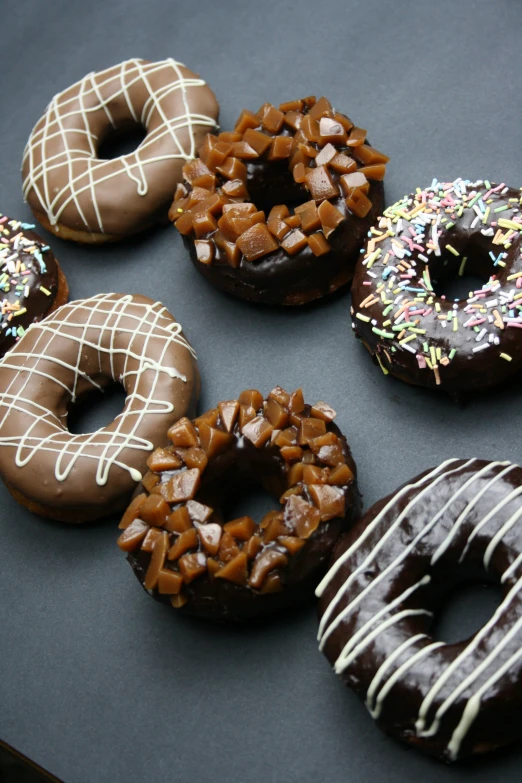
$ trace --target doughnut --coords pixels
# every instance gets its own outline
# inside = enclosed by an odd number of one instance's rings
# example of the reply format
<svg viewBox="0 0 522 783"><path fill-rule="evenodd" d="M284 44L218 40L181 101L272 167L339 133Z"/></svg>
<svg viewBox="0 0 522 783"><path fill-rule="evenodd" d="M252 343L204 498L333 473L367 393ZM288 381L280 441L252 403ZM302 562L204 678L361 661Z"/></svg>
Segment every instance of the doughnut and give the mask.
<svg viewBox="0 0 522 783"><path fill-rule="evenodd" d="M351 280L355 263L368 230L383 208L383 178L388 157L367 144L365 130L354 126L349 118L335 111L327 99L311 97L274 106L266 102L256 114L246 110L241 113L233 132L207 135L196 160L186 164L182 170L185 183L178 186L169 216L181 234L195 266L215 287L246 300L271 304L299 305L331 293Z"/></svg>
<svg viewBox="0 0 522 783"><path fill-rule="evenodd" d="M508 462L449 459L434 469L425 472L373 506L337 544L330 569L316 592L320 597L320 647L343 680L362 698L370 714L384 731L432 755L447 761L485 752L520 740L522 733L522 467ZM455 586L472 578L488 578L502 584L504 598L492 616L473 637L449 645L430 636L431 618Z"/></svg>
<svg viewBox="0 0 522 783"><path fill-rule="evenodd" d="M33 231L34 225L0 215L0 290L1 302L0 331L0 358L17 343L31 324L40 320L67 302L68 297L68 286L66 278L49 246Z"/></svg>
<svg viewBox="0 0 522 783"><path fill-rule="evenodd" d="M434 180L428 188L405 197L387 209L370 232L362 256L357 264L352 287L352 307L353 329L385 374L389 373L411 384L443 389L451 394L489 387L508 378L522 367L522 217L520 191L484 180L474 182L458 179L451 183ZM466 272L478 276L485 282L478 290L471 290L467 298L451 300L440 293L439 284Z"/></svg>
<svg viewBox="0 0 522 783"><path fill-rule="evenodd" d="M146 467L147 456L160 444L163 431L192 410L199 392L199 377L194 353L182 334L181 328L164 306L143 296L111 293L72 302L62 307L39 323L31 325L22 338L0 362L0 475L16 500L38 515L67 522L87 522L121 511L125 508ZM103 389L115 383L121 384L126 392L124 410L107 426L88 434L72 434L66 426L69 407L90 391Z"/></svg>
<svg viewBox="0 0 522 783"><path fill-rule="evenodd" d="M207 130L217 127L218 105L212 91L198 76L171 58L157 62L133 59L99 72L91 73L64 91L55 96L31 133L23 155L23 194L38 221L47 229L64 239L85 243L99 243L116 241L166 220L174 188L180 180L183 163L193 157ZM146 137L132 153L108 160L99 159L98 153L101 143L109 137L139 127L146 131Z"/></svg>
<svg viewBox="0 0 522 783"><path fill-rule="evenodd" d="M295 605L311 594L340 534L349 527L359 508L355 466L346 440L334 423L335 412L324 402L306 405L300 388L291 394L276 386L265 400L258 390L243 391L237 399L225 401L194 420L182 418L168 430L168 446L159 447L148 459L149 469L121 521L122 533L118 541L141 584L150 595L182 612L218 621L241 621ZM267 513L258 525L249 515L225 521L222 503L242 490L247 491L259 484L278 502L277 508Z"/></svg>

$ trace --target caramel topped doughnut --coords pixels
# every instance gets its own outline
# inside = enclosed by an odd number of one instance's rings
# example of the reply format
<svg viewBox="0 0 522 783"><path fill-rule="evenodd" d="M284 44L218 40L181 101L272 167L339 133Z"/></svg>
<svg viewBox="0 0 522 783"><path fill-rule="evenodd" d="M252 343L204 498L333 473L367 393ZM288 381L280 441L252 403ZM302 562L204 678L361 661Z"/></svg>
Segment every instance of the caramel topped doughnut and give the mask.
<svg viewBox="0 0 522 783"><path fill-rule="evenodd" d="M388 157L368 145L365 131L355 126L349 118L335 111L327 99L310 97L275 106L265 103L256 114L246 110L241 113L234 131L207 135L197 160L183 166L185 185L179 185L169 215L182 235L196 268L217 287L244 299L272 304L299 305L332 292L351 279L355 262L368 229L383 207L383 180Z"/></svg>
<svg viewBox="0 0 522 783"><path fill-rule="evenodd" d="M404 198L386 210L369 236L363 257L357 265L352 288L353 329L382 369L410 383L443 389L451 393L488 387L505 380L522 367L522 215L519 190L481 180L474 182L458 179L451 183L432 182L431 186ZM437 293L438 285L449 278L470 272L488 281L464 299L451 300Z"/></svg>
<svg viewBox="0 0 522 783"><path fill-rule="evenodd" d="M23 158L23 193L38 220L49 230L63 238L86 243L115 241L165 219L184 162L193 157L207 130L216 127L218 107L215 97L205 82L183 65L170 58L156 63L134 58L100 72L90 74L53 98L46 111L31 133ZM99 160L98 153L101 142L112 133L139 126L144 127L147 135L134 152L111 160Z"/></svg>
<svg viewBox="0 0 522 783"><path fill-rule="evenodd" d="M332 421L336 413L326 404L305 405L301 390L289 394L277 386L264 401L259 390L244 391L237 399L226 401L194 420L182 419L169 430L170 446L157 449L148 460L150 470L119 525L124 529L119 541L141 583L154 597L188 613L218 620L240 620L284 608L304 599L317 582L317 576L342 531L348 527L358 509L359 499L355 477L356 470L346 440ZM248 516L225 522L222 509L225 499L258 483L281 504L258 523Z"/></svg>
<svg viewBox="0 0 522 783"><path fill-rule="evenodd" d="M382 729L424 751L448 761L487 751L522 739L522 467L506 462L449 459L435 469L427 471L374 505L354 528L338 542L330 570L320 586L320 646L340 676L364 700L369 712ZM458 583L488 577L503 585L503 599L491 618L470 638L449 645L429 635L433 614Z"/></svg>
<svg viewBox="0 0 522 783"><path fill-rule="evenodd" d="M34 322L39 321L65 303L68 297L68 287L66 279L50 247L33 231L34 225L0 215L0 358L24 335L26 329Z"/></svg>
<svg viewBox="0 0 522 783"><path fill-rule="evenodd" d="M197 397L199 382L194 353L183 336L179 325L162 305L140 295L102 294L88 299L76 301L62 307L39 324L32 325L0 364L0 473L15 498L43 516L66 521L81 522L105 516L124 507L143 471L148 454L162 441L162 433L178 419L191 411ZM89 434L71 434L67 428L67 411L76 399L90 390L103 388L114 383L121 383L127 395L123 411L108 426Z"/></svg>

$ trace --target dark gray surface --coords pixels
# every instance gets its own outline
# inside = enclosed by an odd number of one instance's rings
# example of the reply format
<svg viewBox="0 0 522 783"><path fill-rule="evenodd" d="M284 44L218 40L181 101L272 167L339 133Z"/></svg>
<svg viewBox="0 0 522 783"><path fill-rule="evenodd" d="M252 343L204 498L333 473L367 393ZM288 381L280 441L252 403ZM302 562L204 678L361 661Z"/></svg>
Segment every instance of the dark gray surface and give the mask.
<svg viewBox="0 0 522 783"><path fill-rule="evenodd" d="M446 769L380 734L356 698L340 685L315 647L315 607L255 629L229 630L181 619L144 595L115 543L114 523L78 529L45 522L25 512L0 487L0 737L68 783L141 783L145 781L319 782L326 781L511 781L520 779L522 753L512 751L469 765ZM134 56L156 59L172 55L201 73L214 89L222 107L221 126L228 129L241 109L313 93L325 95L370 132L371 142L392 156L387 183L387 203L431 179L463 176L522 185L520 115L522 5L516 0L394 0L362 0L197 2L76 0L7 2L1 4L0 211L28 220L30 213L21 200L19 166L27 136L53 94L86 74ZM203 382L201 410L248 387L303 386L307 399L326 398L337 410L359 466L366 507L410 477L450 456L520 460L522 412L518 382L460 407L448 399L384 378L349 332L349 296L298 312L265 310L232 300L211 289L192 267L174 229L162 229L116 247L85 249L51 239L76 298L108 290L139 292L163 299L182 324L198 352ZM469 603L470 623L474 616L475 601Z"/></svg>

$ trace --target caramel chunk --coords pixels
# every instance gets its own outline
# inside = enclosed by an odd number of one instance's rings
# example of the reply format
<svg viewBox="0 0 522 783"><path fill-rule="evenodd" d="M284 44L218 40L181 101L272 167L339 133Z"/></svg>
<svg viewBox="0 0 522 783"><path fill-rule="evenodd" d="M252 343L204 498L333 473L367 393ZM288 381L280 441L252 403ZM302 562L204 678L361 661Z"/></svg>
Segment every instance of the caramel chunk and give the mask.
<svg viewBox="0 0 522 783"><path fill-rule="evenodd" d="M244 141L238 141L233 144L233 150L232 155L237 158L243 160L253 160L259 157L259 153L250 145Z"/></svg>
<svg viewBox="0 0 522 783"><path fill-rule="evenodd" d="M197 533L200 539L202 547L208 554L212 556L218 553L221 539L223 531L220 525L216 523L197 525Z"/></svg>
<svg viewBox="0 0 522 783"><path fill-rule="evenodd" d="M364 143L367 133L365 129L354 127L351 131L349 136L346 142L346 146L350 146L355 147L360 146Z"/></svg>
<svg viewBox="0 0 522 783"><path fill-rule="evenodd" d="M316 204L314 200L311 200L297 207L296 208L296 213L298 213L300 217L302 230L307 233L314 231L320 228L321 222Z"/></svg>
<svg viewBox="0 0 522 783"><path fill-rule="evenodd" d="M318 154L315 160L317 166L324 165L328 164L337 154L337 150L332 143L328 142L322 149ZM331 122L330 119L326 121ZM321 119L321 124L323 121Z"/></svg>
<svg viewBox="0 0 522 783"><path fill-rule="evenodd" d="M309 115L313 118L319 120L323 117L333 117L333 110L331 105L329 101L323 96L316 101L311 109L310 108Z"/></svg>
<svg viewBox="0 0 522 783"><path fill-rule="evenodd" d="M241 405L239 415L239 428L241 432L246 425L255 418L256 414L255 410L252 406L246 405Z"/></svg>
<svg viewBox="0 0 522 783"><path fill-rule="evenodd" d="M171 605L175 608L180 608L184 606L187 602L188 600L186 596L181 593L177 595L173 595L171 598Z"/></svg>
<svg viewBox="0 0 522 783"><path fill-rule="evenodd" d="M321 419L316 419L311 417L302 419L300 426L298 438L298 445L308 444L313 439L326 432L326 428L325 421Z"/></svg>
<svg viewBox="0 0 522 783"><path fill-rule="evenodd" d="M298 112L302 111L303 105L303 100L294 100L292 101L286 102L279 105L279 110L286 113L292 111L298 111Z"/></svg>
<svg viewBox="0 0 522 783"><path fill-rule="evenodd" d="M195 522L202 524L206 523L213 513L213 509L210 507L197 501L191 500L187 502L186 507L191 519Z"/></svg>
<svg viewBox="0 0 522 783"><path fill-rule="evenodd" d="M188 510L186 506L181 506L171 513L164 525L165 529L170 532L181 534L193 527L191 519Z"/></svg>
<svg viewBox="0 0 522 783"><path fill-rule="evenodd" d="M239 249L247 261L253 261L278 249L278 245L265 224L260 223L253 226L238 238L237 243Z"/></svg>
<svg viewBox="0 0 522 783"><path fill-rule="evenodd" d="M263 538L264 543L267 544L274 540L279 536L289 533L284 524L283 514L280 512L276 512L272 518L264 533Z"/></svg>
<svg viewBox="0 0 522 783"><path fill-rule="evenodd" d="M208 459L212 459L219 453L225 449L230 442L231 436L227 433L203 423L199 425L199 432L201 445L207 455Z"/></svg>
<svg viewBox="0 0 522 783"><path fill-rule="evenodd" d="M220 165L216 167L217 171L230 180L238 180L245 181L247 176L247 170L245 164L238 159L230 156Z"/></svg>
<svg viewBox="0 0 522 783"><path fill-rule="evenodd" d="M236 130L232 131L224 131L219 133L218 137L218 141L228 142L232 144L242 139L242 134Z"/></svg>
<svg viewBox="0 0 522 783"><path fill-rule="evenodd" d="M144 580L144 585L145 589L150 590L156 587L160 572L164 565L168 547L168 534L164 531L160 533L160 534L154 544L151 559Z"/></svg>
<svg viewBox="0 0 522 783"><path fill-rule="evenodd" d="M192 180L192 185L195 187L201 187L214 192L216 185L216 176L210 172L207 174L203 174L197 177Z"/></svg>
<svg viewBox="0 0 522 783"><path fill-rule="evenodd" d="M367 197L359 188L355 188L349 196L345 199L346 207L359 218L364 218L369 212L372 206L372 202Z"/></svg>
<svg viewBox="0 0 522 783"><path fill-rule="evenodd" d="M297 439L297 429L292 426L287 428L279 433L278 434L275 440L275 444L280 448L288 446L296 445Z"/></svg>
<svg viewBox="0 0 522 783"><path fill-rule="evenodd" d="M236 268L239 266L241 258L241 253L236 243L233 243L229 241L224 241L224 248L226 259L230 266Z"/></svg>
<svg viewBox="0 0 522 783"><path fill-rule="evenodd" d="M249 129L253 129L259 127L259 121L255 114L250 111L245 109L241 113L235 126L235 131L240 134L244 134Z"/></svg>
<svg viewBox="0 0 522 783"><path fill-rule="evenodd" d="M238 400L221 401L218 405L219 414L224 427L227 432L231 432L236 422L239 412L240 405Z"/></svg>
<svg viewBox="0 0 522 783"><path fill-rule="evenodd" d="M289 415L287 410L278 402L273 398L269 397L265 405L264 414L267 419L274 428L281 429L287 426L289 421Z"/></svg>
<svg viewBox="0 0 522 783"><path fill-rule="evenodd" d="M322 117L319 122L320 143L331 143L339 145L345 145L347 138L347 134L342 124L331 118L327 117Z"/></svg>
<svg viewBox="0 0 522 783"><path fill-rule="evenodd" d="M235 179L224 183L221 189L225 195L231 198L248 198L248 192L244 183L241 179Z"/></svg>
<svg viewBox="0 0 522 783"><path fill-rule="evenodd" d="M283 584L280 574L270 573L266 578L260 590L261 594L267 594L279 592L283 589Z"/></svg>
<svg viewBox="0 0 522 783"><path fill-rule="evenodd" d="M218 561L212 557L208 557L207 562L207 568L208 574L211 578L215 576L218 570L219 571L221 567Z"/></svg>
<svg viewBox="0 0 522 783"><path fill-rule="evenodd" d="M269 394L269 398L276 401L282 406L286 408L289 404L290 399L290 395L283 389L279 386L275 386Z"/></svg>
<svg viewBox="0 0 522 783"><path fill-rule="evenodd" d="M122 550L127 552L135 550L141 543L145 537L149 527L146 523L139 519L134 519L124 530L117 540L117 544Z"/></svg>
<svg viewBox="0 0 522 783"><path fill-rule="evenodd" d="M332 467L334 467L345 462L345 459L340 442L336 444L322 446L317 453L317 456L320 461Z"/></svg>
<svg viewBox="0 0 522 783"><path fill-rule="evenodd" d="M215 577L228 580L237 584L245 584L247 579L248 572L247 565L247 555L241 551L218 571L215 573Z"/></svg>
<svg viewBox="0 0 522 783"><path fill-rule="evenodd" d="M300 226L301 222L300 216L297 214L295 214L290 216L285 219L285 224L291 228L296 228Z"/></svg>
<svg viewBox="0 0 522 783"><path fill-rule="evenodd" d="M357 169L357 165L356 161L352 158L343 153L340 153L330 160L329 165L332 169L341 174L348 173Z"/></svg>
<svg viewBox="0 0 522 783"><path fill-rule="evenodd" d="M199 445L197 433L191 421L187 417L183 417L168 430L168 435L174 446L185 447L195 446Z"/></svg>
<svg viewBox="0 0 522 783"><path fill-rule="evenodd" d="M280 110L273 106L269 106L264 112L262 116L262 126L271 133L278 133L283 125L284 115Z"/></svg>
<svg viewBox="0 0 522 783"><path fill-rule="evenodd" d="M189 235L192 231L192 227L193 217L191 213L187 211L182 213L175 222L175 226L178 231L183 235Z"/></svg>
<svg viewBox="0 0 522 783"><path fill-rule="evenodd" d="M147 497L146 493L141 493L134 497L133 499L123 515L119 525L119 529L126 529L139 515L140 509Z"/></svg>
<svg viewBox="0 0 522 783"><path fill-rule="evenodd" d="M197 417L194 421L195 426L198 427L204 423L211 427L215 427L218 421L219 415L218 409L214 408L209 410Z"/></svg>
<svg viewBox="0 0 522 783"><path fill-rule="evenodd" d="M290 232L290 228L284 221L277 218L269 218L267 222L268 231L280 241Z"/></svg>
<svg viewBox="0 0 522 783"><path fill-rule="evenodd" d="M208 167L211 171L215 171L219 165L222 165L232 152L232 144L228 142L217 141L209 152L206 163Z"/></svg>
<svg viewBox="0 0 522 783"><path fill-rule="evenodd" d="M351 470L346 464L341 464L334 468L327 479L327 483L331 485L336 485L340 486L345 485L352 481L354 478L353 472Z"/></svg>
<svg viewBox="0 0 522 783"><path fill-rule="evenodd" d="M170 508L168 504L162 496L157 494L147 496L140 509L140 518L149 525L154 525L160 527L166 522L167 518L170 514Z"/></svg>
<svg viewBox="0 0 522 783"><path fill-rule="evenodd" d="M184 454L184 462L188 468L197 468L202 473L205 469L208 463L208 458L204 450L198 447L189 447Z"/></svg>
<svg viewBox="0 0 522 783"><path fill-rule="evenodd" d="M241 405L245 405L253 407L256 411L260 409L263 403L263 396L259 390L253 389L249 389L243 391L239 396L239 402Z"/></svg>
<svg viewBox="0 0 522 783"><path fill-rule="evenodd" d="M208 265L212 263L214 256L215 246L212 241L204 240L195 240L194 245L198 261L204 264Z"/></svg>
<svg viewBox="0 0 522 783"><path fill-rule="evenodd" d="M303 449L298 446L285 446L280 449L281 455L285 461L290 463L295 462L301 460L303 453Z"/></svg>
<svg viewBox="0 0 522 783"><path fill-rule="evenodd" d="M269 160L282 160L290 157L292 149L293 141L292 137L286 136L277 136L274 137L268 157Z"/></svg>
<svg viewBox="0 0 522 783"><path fill-rule="evenodd" d="M308 142L315 143L319 142L320 137L319 126L319 122L309 114L304 116L300 126L300 130L302 134Z"/></svg>
<svg viewBox="0 0 522 783"><path fill-rule="evenodd" d="M261 539L258 535L253 535L244 546L244 550L249 560L253 560L261 550L263 547L263 543Z"/></svg>
<svg viewBox="0 0 522 783"><path fill-rule="evenodd" d="M291 466L289 471L287 475L287 480L290 487L291 487L303 480L304 467L303 462L296 462Z"/></svg>
<svg viewBox="0 0 522 783"><path fill-rule="evenodd" d="M164 486L163 495L169 503L174 503L183 502L192 499L196 494L199 488L200 482L200 471L197 469L189 469L172 476Z"/></svg>
<svg viewBox="0 0 522 783"><path fill-rule="evenodd" d="M192 184L194 179L198 178L204 175L208 175L212 173L201 158L197 158L183 165L182 174L185 180Z"/></svg>
<svg viewBox="0 0 522 783"><path fill-rule="evenodd" d="M316 504L321 515L321 520L323 521L331 519L335 517L343 517L345 514L345 497L343 491L337 487L326 485L311 485L309 489L310 494Z"/></svg>
<svg viewBox="0 0 522 783"><path fill-rule="evenodd" d="M299 252L305 247L307 246L308 240L307 236L299 230L295 229L285 236L281 244L284 250L290 255L294 255Z"/></svg>
<svg viewBox="0 0 522 783"><path fill-rule="evenodd" d="M260 155L264 153L272 144L272 137L269 136L261 131L248 129L243 136L244 141Z"/></svg>
<svg viewBox="0 0 522 783"><path fill-rule="evenodd" d="M184 198L188 195L188 190L186 186L182 183L181 182L177 184L174 196L174 202L179 201Z"/></svg>
<svg viewBox="0 0 522 783"><path fill-rule="evenodd" d="M287 565L288 559L284 554L274 549L270 549L262 552L257 556L253 564L249 583L253 588L258 589L261 587L267 576L270 572L277 568L281 568Z"/></svg>
<svg viewBox="0 0 522 783"><path fill-rule="evenodd" d="M233 559L240 551L233 536L228 531L224 531L221 538L219 553L219 559L225 563Z"/></svg>
<svg viewBox="0 0 522 783"><path fill-rule="evenodd" d="M286 548L291 555L295 554L298 551L304 546L305 542L303 539L297 537L291 536L280 536L278 539L279 543Z"/></svg>
<svg viewBox="0 0 522 783"><path fill-rule="evenodd" d="M326 422L332 422L336 416L336 412L333 408L323 401L318 401L315 405L311 407L311 415L318 419L322 419Z"/></svg>
<svg viewBox="0 0 522 783"><path fill-rule="evenodd" d="M321 514L319 510L299 496L293 495L287 501L285 506L284 515L285 524L287 528L295 532L298 537L306 539L316 530L320 523L321 519Z"/></svg>
<svg viewBox="0 0 522 783"><path fill-rule="evenodd" d="M197 553L187 554L181 557L178 564L181 573L183 577L183 581L188 584L201 575L207 572L207 559L205 554L201 552Z"/></svg>
<svg viewBox="0 0 522 783"><path fill-rule="evenodd" d="M244 516L225 523L224 530L234 537L236 540L245 541L249 540L255 531L256 525L253 519L248 516Z"/></svg>
<svg viewBox="0 0 522 783"><path fill-rule="evenodd" d="M326 477L321 468L315 465L305 465L303 472L303 479L304 483L308 485L315 484L319 484L326 483Z"/></svg>
<svg viewBox="0 0 522 783"><path fill-rule="evenodd" d="M316 453L324 446L338 444L339 440L336 434L332 432L326 432L311 439L308 444L313 452Z"/></svg>
<svg viewBox="0 0 522 783"><path fill-rule="evenodd" d="M301 184L305 182L306 178L306 168L303 162L298 161L292 168L292 172L295 183Z"/></svg>
<svg viewBox="0 0 522 783"><path fill-rule="evenodd" d="M290 214L288 207L285 205L275 205L270 211L269 216L268 214L268 219L276 219L285 220Z"/></svg>
<svg viewBox="0 0 522 783"><path fill-rule="evenodd" d="M285 114L284 124L288 126L295 131L300 130L304 116L301 112L297 111L290 111Z"/></svg>
<svg viewBox="0 0 522 783"><path fill-rule="evenodd" d="M309 169L306 174L306 185L315 201L321 201L339 196L339 188L334 182L328 170L325 166L320 166L316 168Z"/></svg>
<svg viewBox="0 0 522 783"><path fill-rule="evenodd" d="M180 592L183 585L183 578L181 574L172 570L163 568L159 573L157 585L158 591L160 594L173 595L178 595Z"/></svg>
<svg viewBox="0 0 522 783"><path fill-rule="evenodd" d="M252 442L256 448L261 448L269 439L274 428L263 416L257 416L245 425L242 430L242 434Z"/></svg>
<svg viewBox="0 0 522 783"><path fill-rule="evenodd" d="M181 466L181 460L172 452L163 448L157 448L149 457L147 461L147 465L151 471L160 473L167 470L173 470Z"/></svg>
<svg viewBox="0 0 522 783"><path fill-rule="evenodd" d="M308 244L314 255L318 257L327 253L330 251L331 247L325 238L322 232L318 232L311 235L308 240Z"/></svg>
<svg viewBox="0 0 522 783"><path fill-rule="evenodd" d="M299 388L292 393L289 400L288 407L289 412L294 414L301 413L305 408L305 404L302 389Z"/></svg>
<svg viewBox="0 0 522 783"><path fill-rule="evenodd" d="M355 172L346 174L341 176L340 180L342 189L345 195L349 195L354 189L362 186L366 184L367 180L365 175L360 171L355 171Z"/></svg>
<svg viewBox="0 0 522 783"><path fill-rule="evenodd" d="M319 205L318 214L321 221L322 229L327 240L330 235L345 218L343 214L334 206L328 201L324 201Z"/></svg>
<svg viewBox="0 0 522 783"><path fill-rule="evenodd" d="M369 180L382 181L384 178L386 171L386 166L383 164L374 164L370 165L364 166L358 171L362 174Z"/></svg>
<svg viewBox="0 0 522 783"><path fill-rule="evenodd" d="M353 155L361 162L366 165L379 164L386 164L390 160L388 156L374 148L366 144L354 148Z"/></svg>
<svg viewBox="0 0 522 783"><path fill-rule="evenodd" d="M176 560L189 550L198 547L198 535L195 528L191 527L180 534L174 543L170 548L167 556L169 560Z"/></svg>
<svg viewBox="0 0 522 783"><path fill-rule="evenodd" d="M161 534L162 531L158 528L152 527L148 531L142 543L141 548L142 551L150 553L153 551L154 544Z"/></svg>

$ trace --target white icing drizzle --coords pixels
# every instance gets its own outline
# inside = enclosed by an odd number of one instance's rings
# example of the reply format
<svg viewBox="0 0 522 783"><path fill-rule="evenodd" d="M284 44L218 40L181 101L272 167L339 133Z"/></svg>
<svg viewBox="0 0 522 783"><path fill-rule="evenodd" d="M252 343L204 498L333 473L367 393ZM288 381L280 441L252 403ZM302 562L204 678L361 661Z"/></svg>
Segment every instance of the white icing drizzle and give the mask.
<svg viewBox="0 0 522 783"><path fill-rule="evenodd" d="M372 590L397 568L402 567L407 556L428 537L438 523L448 525L459 496L472 497L454 520L431 558L432 566L440 559L455 540L467 520L472 527L462 545L462 560L474 538L482 531L484 542L484 566L488 569L497 547L522 521L521 488L504 488L504 495L499 497L498 482L518 467L508 462L490 462L473 473L473 460L465 461L448 460L415 483L406 486L392 497L359 537L334 564L317 590L319 595L324 592L343 564L347 564L368 537L375 533L375 543L368 554L350 571L323 614L319 635L322 648L331 633L359 605L361 610L354 618L353 633L334 663L335 673L342 674L380 634L408 617L428 613L421 609L409 609L404 603L431 578L427 575L388 603L375 614L371 614ZM418 737L432 737L438 733L443 717L459 697L469 693L463 704L461 716L448 744L447 753L451 759L457 758L464 740L479 712L482 698L522 657L522 616L508 623L503 637L492 642L492 631L519 596L522 586L522 573L514 582L494 614L444 669L424 695L415 724ZM372 717L379 718L387 694L416 664L446 645L442 642L434 642L423 632L403 640L388 653L373 676L366 694L366 705ZM430 507L439 507L430 518L417 520L417 532L413 531L410 542L401 537L400 526L419 500L429 495L431 499ZM373 568L374 575L346 605L332 618L337 607L358 575ZM462 482L445 502L436 503L438 483L462 471ZM481 498L486 503L491 496L495 504L478 520L469 516ZM392 539L397 553L392 563L380 562L377 556ZM502 583L513 576L522 562L522 554L503 572ZM446 693L429 723L429 712L445 685ZM401 512L399 507L402 498L413 489L415 494ZM519 507L503 519L502 515L512 502ZM483 652L470 671L470 663L480 647ZM481 481L482 487L474 493L473 483Z"/></svg>
<svg viewBox="0 0 522 783"><path fill-rule="evenodd" d="M121 458L124 451L152 451L154 444L138 434L146 417L168 413L174 410L173 401L158 399L157 388L161 374L186 382L186 377L169 363L173 343L184 347L195 357L193 350L181 334L181 326L170 317L166 308L158 302L147 304L134 300L132 295L100 294L89 299L75 301L63 306L43 321L30 327L25 334L37 337L29 351L24 351L24 346L31 344L31 339L23 338L14 352L7 354L0 362L0 372L5 369L14 370L11 382L0 395L0 448L15 448L15 464L21 468L43 452L55 454L55 479L64 482L80 459L96 460L96 483L100 486L106 485L112 467L117 466L127 471L136 482L142 478L141 473ZM114 429L103 428L89 434L71 434L51 410L25 394L29 382L35 376L40 376L57 385L75 400L79 380L87 381L93 388L101 388L82 368L82 360L88 348L98 352L100 372L102 355L108 356L113 379L126 387L127 393L125 408L113 421ZM54 354L52 341L57 335L71 343L71 356L76 358L71 365ZM13 411L27 416L27 430L20 435L6 435ZM53 365L73 372L73 381L70 385L62 382L52 373ZM151 369L154 375L145 396L140 392L139 377ZM123 372L116 378L114 360L117 355L124 358ZM128 341L124 348L116 348L113 341L117 335L120 341L123 334ZM49 434L44 437L33 433L43 421ZM157 361L151 358L149 348L152 340ZM133 349L136 338L144 341ZM98 335L95 341L88 339L88 335ZM131 360L137 369L127 366ZM136 381L128 384L133 375ZM25 377L21 384L21 370Z"/></svg>
<svg viewBox="0 0 522 783"><path fill-rule="evenodd" d="M36 196L51 225L56 225L67 206L73 202L87 230L103 233L104 229L97 200L97 188L103 183L117 177L127 177L136 183L138 195L143 196L148 192L147 170L162 161L189 160L196 155L194 126L203 126L213 130L217 125L213 118L192 111L188 89L207 86L202 79L185 77L181 69L183 65L171 58L153 63L136 59L129 60L100 72L87 74L84 78L53 98L43 117L34 127L24 151L23 164L28 166L23 185L23 193L26 201L32 190ZM120 97L125 100L130 118L143 124L149 133L135 152L112 160L100 160L97 156L98 138L91 129L90 116L101 110L105 112L108 122L114 127L114 120L110 108ZM89 225L78 199L87 190L91 197L98 225ZM49 173L66 166L68 174L66 184L56 192L50 190ZM184 111L171 117L172 110L165 107L165 99L178 90L181 94ZM169 72L169 83L155 89L149 77L162 72ZM135 105L135 92L145 89L148 95L142 106ZM158 155L154 152L160 141L169 141L166 153ZM179 133L182 129L189 134L188 148L184 148ZM86 136L86 149L78 148L78 134ZM58 152L49 153L49 142L59 141ZM160 125L149 130L150 119L160 117Z"/></svg>

